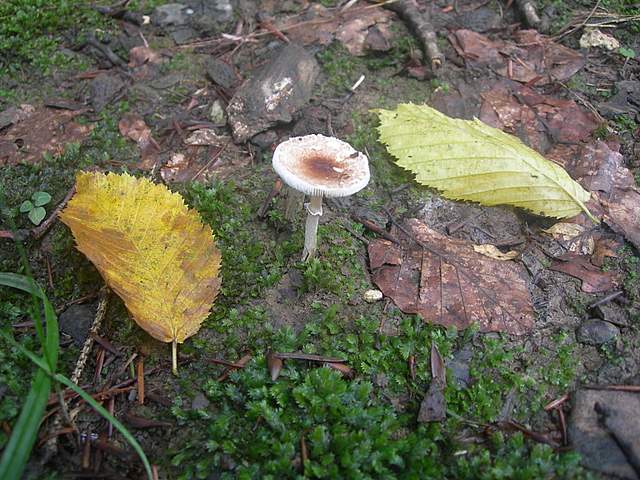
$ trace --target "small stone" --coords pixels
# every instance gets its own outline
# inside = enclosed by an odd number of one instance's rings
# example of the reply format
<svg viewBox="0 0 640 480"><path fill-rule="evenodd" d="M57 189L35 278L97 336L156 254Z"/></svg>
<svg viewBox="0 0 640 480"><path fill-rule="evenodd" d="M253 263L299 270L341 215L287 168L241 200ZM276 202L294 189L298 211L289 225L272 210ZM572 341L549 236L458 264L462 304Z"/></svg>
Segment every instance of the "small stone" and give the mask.
<svg viewBox="0 0 640 480"><path fill-rule="evenodd" d="M469 365L473 355L473 351L470 345L467 345L454 353L453 359L447 362L447 366L451 373L455 385L460 388L468 388L471 383L471 379L469 369Z"/></svg>
<svg viewBox="0 0 640 480"><path fill-rule="evenodd" d="M79 304L68 307L60 316L59 321L60 330L72 338L76 346L82 347L87 337L95 316L96 310L96 304Z"/></svg>
<svg viewBox="0 0 640 480"><path fill-rule="evenodd" d="M205 62L205 68L208 76L213 82L227 89L232 89L238 83L238 79L235 73L233 66L221 60L214 58L208 58Z"/></svg>
<svg viewBox="0 0 640 480"><path fill-rule="evenodd" d="M198 32L191 28L192 27L184 26L179 28L178 28L171 32L171 36L174 41L177 45L183 45L198 37Z"/></svg>
<svg viewBox="0 0 640 480"><path fill-rule="evenodd" d="M216 100L212 103L209 114L209 119L215 124L221 124L225 123L225 114L224 109L220 100Z"/></svg>
<svg viewBox="0 0 640 480"><path fill-rule="evenodd" d="M374 303L383 299L383 294L380 290L372 289L368 290L364 293L363 298L367 303Z"/></svg>
<svg viewBox="0 0 640 480"><path fill-rule="evenodd" d="M160 27L175 26L181 26L186 24L189 20L190 16L187 12L188 9L183 4L177 3L171 3L156 7L152 15L152 22Z"/></svg>
<svg viewBox="0 0 640 480"><path fill-rule="evenodd" d="M617 305L609 303L610 304L604 304L597 306L592 309L592 313L597 317L607 322L620 326L628 326L629 324L628 317L625 309Z"/></svg>
<svg viewBox="0 0 640 480"><path fill-rule="evenodd" d="M210 403L209 401L203 393L200 392L196 394L196 395L193 399L191 405L191 409L196 410L203 409L208 407Z"/></svg>
<svg viewBox="0 0 640 480"><path fill-rule="evenodd" d="M117 75L105 73L97 76L91 81L90 86L91 103L95 111L99 112L112 101L115 96L125 87L124 83Z"/></svg>
<svg viewBox="0 0 640 480"><path fill-rule="evenodd" d="M615 326L607 322L597 319L589 319L580 326L576 334L577 340L581 343L595 346L602 345L611 341L617 337L620 333L619 329Z"/></svg>
<svg viewBox="0 0 640 480"><path fill-rule="evenodd" d="M294 114L307 105L320 70L319 64L314 57L301 46L292 43L282 47L258 70L250 73L249 77L235 93L227 107L227 114L235 141L242 143L259 133L279 124L292 122Z"/></svg>
<svg viewBox="0 0 640 480"><path fill-rule="evenodd" d="M581 463L586 467L616 478L633 479L640 478L629 463L626 456L612 435L614 431L619 440L622 440L636 457L640 454L640 418L637 413L640 409L640 396L632 392L624 392L601 390L577 390L573 396L574 405L568 424L568 433L572 448L581 454ZM596 411L596 404L604 406L608 414L606 419Z"/></svg>
<svg viewBox="0 0 640 480"><path fill-rule="evenodd" d="M263 132L252 137L251 142L255 145L260 148L267 149L271 147L277 141L278 137L275 132L270 130L270 131Z"/></svg>

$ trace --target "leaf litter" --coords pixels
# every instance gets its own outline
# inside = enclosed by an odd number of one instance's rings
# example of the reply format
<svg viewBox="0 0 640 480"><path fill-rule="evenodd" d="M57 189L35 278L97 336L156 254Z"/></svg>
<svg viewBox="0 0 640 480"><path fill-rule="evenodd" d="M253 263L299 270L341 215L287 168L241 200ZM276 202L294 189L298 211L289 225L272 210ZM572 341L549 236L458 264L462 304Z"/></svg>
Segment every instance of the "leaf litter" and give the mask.
<svg viewBox="0 0 640 480"><path fill-rule="evenodd" d="M426 322L463 329L477 323L482 332L499 331L520 335L530 330L534 323L534 315L525 268L516 263L496 260L476 252L470 242L447 237L433 230L415 218L407 221L407 230L416 240L402 236L399 245L380 239L372 241L368 248L373 281L384 294L392 299L399 308L406 313L419 314Z"/></svg>

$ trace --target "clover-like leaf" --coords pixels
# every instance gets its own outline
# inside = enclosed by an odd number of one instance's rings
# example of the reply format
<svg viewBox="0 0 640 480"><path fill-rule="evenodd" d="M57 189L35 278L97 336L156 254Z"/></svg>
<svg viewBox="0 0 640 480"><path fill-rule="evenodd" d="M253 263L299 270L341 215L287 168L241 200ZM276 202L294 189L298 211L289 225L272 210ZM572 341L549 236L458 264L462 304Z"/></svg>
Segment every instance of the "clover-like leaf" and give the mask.
<svg viewBox="0 0 640 480"><path fill-rule="evenodd" d="M49 193L41 191L40 191L33 193L32 198L33 202L36 207L43 206L47 204L51 201L51 196Z"/></svg>
<svg viewBox="0 0 640 480"><path fill-rule="evenodd" d="M126 174L79 173L76 180L76 193L59 217L71 228L79 250L91 260L112 290L121 297L135 321L154 338L164 342L172 342L176 370L176 346L198 331L203 320L207 317L219 290L220 253L215 244L211 228L203 224L197 212L188 208L181 196L144 178L136 178Z"/></svg>
<svg viewBox="0 0 640 480"><path fill-rule="evenodd" d="M28 216L31 221L34 225L39 225L45 217L46 216L46 212L44 208L42 207L35 207L29 211Z"/></svg>
<svg viewBox="0 0 640 480"><path fill-rule="evenodd" d="M30 211L33 210L34 206L32 202L30 200L26 200L21 204L19 209L21 213L25 213Z"/></svg>

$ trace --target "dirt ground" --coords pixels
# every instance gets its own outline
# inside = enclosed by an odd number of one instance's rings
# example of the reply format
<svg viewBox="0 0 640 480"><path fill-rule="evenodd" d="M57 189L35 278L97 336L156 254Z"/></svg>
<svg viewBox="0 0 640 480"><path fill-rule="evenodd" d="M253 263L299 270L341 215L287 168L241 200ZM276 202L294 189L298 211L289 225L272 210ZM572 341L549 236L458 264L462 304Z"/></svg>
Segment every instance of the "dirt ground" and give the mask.
<svg viewBox="0 0 640 480"><path fill-rule="evenodd" d="M150 178L180 193L212 228L222 255L222 288L211 314L198 333L181 345L178 376L171 375L170 346L154 340L137 326L116 294L108 294L107 312L79 382L130 428L162 478L639 478L640 392L640 216L638 123L640 106L638 12L623 2L539 2L537 32L527 26L517 2L486 1L416 2L433 28L441 65L437 69L424 53L410 21L382 5L365 2L298 1L272 2L185 0L179 4L141 2L104 14L105 27L94 31L94 41L77 42L70 31L59 47L69 62L44 73L26 67L0 78L0 127L0 177L7 203L0 229L23 238L33 275L56 307L62 332L60 370L70 376L89 333L104 282L92 264L76 249L69 229L57 220L40 232L18 207L36 191L50 193L47 216L65 199L79 170L125 172ZM415 182L378 141L378 110L409 102L429 105L454 118L479 119L511 134L562 166L594 196L589 208L605 220L595 225L584 214L561 222L513 208L452 201ZM372 267L372 250L383 231L400 239L405 251L417 245L403 230L413 218L444 236L439 244L495 245L522 274L533 321L526 331L452 324L412 312L391 295L369 304L364 292L378 289L379 270ZM304 221L301 197L291 220L286 217L288 188L268 200L277 179L270 162L275 146L290 137L315 133L339 137L370 158L371 183L357 195L326 201L320 224L318 257L301 263ZM144 478L142 466L124 439L84 403L68 395L68 406L77 419L70 430L60 415L57 398L52 398L25 478ZM4 447L35 369L4 342L0 370L0 447ZM5 288L0 291L0 320L27 348L35 346L26 298ZM295 93L272 113L260 112L261 84L268 69L294 72ZM440 419L423 420L422 410L438 385L433 345L446 366ZM341 371L322 361L287 359L276 381L268 352L297 352L341 359ZM0 271L24 272L14 241L0 237ZM614 50L579 43L592 24L621 42ZM492 305L513 302L515 287L488 293ZM600 163L621 153L619 170L606 172ZM139 404L139 372L144 371L145 404ZM552 233L557 223L574 226L569 233ZM637 183L621 185L611 179L618 174Z"/></svg>

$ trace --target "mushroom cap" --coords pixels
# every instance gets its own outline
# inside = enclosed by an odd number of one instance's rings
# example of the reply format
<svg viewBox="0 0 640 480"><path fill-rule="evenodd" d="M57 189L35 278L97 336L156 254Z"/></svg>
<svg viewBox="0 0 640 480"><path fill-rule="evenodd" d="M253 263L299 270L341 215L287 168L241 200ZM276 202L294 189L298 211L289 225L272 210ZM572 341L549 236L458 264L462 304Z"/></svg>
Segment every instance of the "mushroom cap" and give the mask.
<svg viewBox="0 0 640 480"><path fill-rule="evenodd" d="M351 195L361 190L368 184L370 177L368 159L364 154L355 150L351 145L336 138L317 134L298 137L293 137L277 146L273 156L273 168L287 185L294 189L312 196L342 197Z"/></svg>

